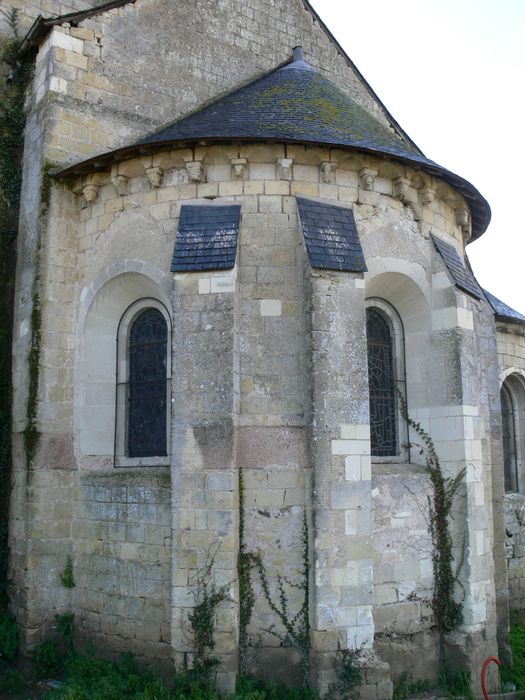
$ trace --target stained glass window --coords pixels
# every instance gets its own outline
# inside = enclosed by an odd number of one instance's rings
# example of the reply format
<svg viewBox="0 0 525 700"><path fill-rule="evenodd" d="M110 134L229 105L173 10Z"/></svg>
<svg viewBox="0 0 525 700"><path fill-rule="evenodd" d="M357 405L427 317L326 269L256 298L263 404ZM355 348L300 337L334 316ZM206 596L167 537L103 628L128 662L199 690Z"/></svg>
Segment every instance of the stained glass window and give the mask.
<svg viewBox="0 0 525 700"><path fill-rule="evenodd" d="M168 330L166 320L157 308L147 308L136 317L131 326L128 341L128 356L129 362L127 418L127 457L167 456L167 418L166 414L167 380L167 350Z"/></svg>
<svg viewBox="0 0 525 700"><path fill-rule="evenodd" d="M376 456L391 456L397 454L397 429L396 400L394 384L394 371L393 342L390 324L385 314L377 308L371 307L366 310L369 387L371 446L371 455Z"/></svg>
<svg viewBox="0 0 525 700"><path fill-rule="evenodd" d="M512 397L506 386L502 386L501 390L502 430L503 453L504 467L504 480L505 492L518 492L517 466L516 443L515 427L516 419Z"/></svg>

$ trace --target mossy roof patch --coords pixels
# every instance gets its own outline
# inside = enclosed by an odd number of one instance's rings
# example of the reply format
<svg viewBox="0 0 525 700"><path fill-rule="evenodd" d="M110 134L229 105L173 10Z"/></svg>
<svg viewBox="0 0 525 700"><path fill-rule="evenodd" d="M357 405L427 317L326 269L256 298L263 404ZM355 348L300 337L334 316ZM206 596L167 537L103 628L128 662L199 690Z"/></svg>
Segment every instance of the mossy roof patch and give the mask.
<svg viewBox="0 0 525 700"><path fill-rule="evenodd" d="M473 239L479 237L486 229L490 221L490 207L478 190L465 180L425 157L413 144L382 124L318 71L302 60L295 60L258 79L203 106L132 145L67 168L61 175L85 173L89 167L102 167L106 160L118 154L119 158L146 150L173 145L237 141L246 142L265 141L307 144L355 149L377 155L391 157L425 171L444 180L465 197L471 210Z"/></svg>

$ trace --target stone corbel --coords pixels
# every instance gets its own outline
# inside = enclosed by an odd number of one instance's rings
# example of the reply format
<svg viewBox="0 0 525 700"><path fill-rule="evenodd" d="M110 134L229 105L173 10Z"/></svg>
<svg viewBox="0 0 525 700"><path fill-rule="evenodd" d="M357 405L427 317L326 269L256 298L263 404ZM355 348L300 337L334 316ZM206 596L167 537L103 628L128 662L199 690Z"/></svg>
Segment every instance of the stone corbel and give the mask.
<svg viewBox="0 0 525 700"><path fill-rule="evenodd" d="M248 172L248 160L245 158L235 158L231 160L231 173L232 179L238 181L246 179Z"/></svg>
<svg viewBox="0 0 525 700"><path fill-rule="evenodd" d="M146 174L150 183L152 187L158 188L161 187L164 175L163 169L159 166L154 166L146 169Z"/></svg>
<svg viewBox="0 0 525 700"><path fill-rule="evenodd" d="M99 191L99 186L93 183L89 183L84 185L82 190L84 198L88 204L92 203L97 199Z"/></svg>
<svg viewBox="0 0 525 700"><path fill-rule="evenodd" d="M469 225L469 212L466 206L461 205L455 208L455 214L456 224L463 229L465 227Z"/></svg>
<svg viewBox="0 0 525 700"><path fill-rule="evenodd" d="M456 224L461 228L464 242L468 241L471 235L471 228L470 213L468 208L464 205L460 205L455 208L455 218Z"/></svg>
<svg viewBox="0 0 525 700"><path fill-rule="evenodd" d="M279 158L276 162L276 175L277 179L290 181L292 178L292 173L293 159L289 158Z"/></svg>
<svg viewBox="0 0 525 700"><path fill-rule="evenodd" d="M368 191L372 191L374 187L374 182L378 172L377 170L369 167L363 167L359 172L359 182L361 188Z"/></svg>
<svg viewBox="0 0 525 700"><path fill-rule="evenodd" d="M417 173L412 175L411 180L411 185L414 189L419 190L423 188L425 186L426 182L425 178L421 173Z"/></svg>
<svg viewBox="0 0 525 700"><path fill-rule="evenodd" d="M416 203L412 202L407 202L406 205L412 212L414 220L417 222L421 221L423 218L422 211L420 205Z"/></svg>
<svg viewBox="0 0 525 700"><path fill-rule="evenodd" d="M405 203L410 185L410 180L402 176L398 176L392 180L393 193L393 197Z"/></svg>
<svg viewBox="0 0 525 700"><path fill-rule="evenodd" d="M77 179L73 181L72 187L72 191L75 195L79 196L83 194L84 184L85 186L84 178L78 177Z"/></svg>
<svg viewBox="0 0 525 700"><path fill-rule="evenodd" d="M202 161L199 160L195 161L186 161L186 169L191 183L200 183L204 182L204 165Z"/></svg>
<svg viewBox="0 0 525 700"><path fill-rule="evenodd" d="M322 161L319 167L320 173L320 181L325 184L335 184L337 164L336 162Z"/></svg>
<svg viewBox="0 0 525 700"><path fill-rule="evenodd" d="M112 172L111 181L115 188L118 196L128 195L128 190L129 178L123 175L116 173Z"/></svg>
<svg viewBox="0 0 525 700"><path fill-rule="evenodd" d="M436 192L434 188L428 185L426 185L420 189L419 194L419 198L422 205L426 205L430 204L434 201L436 196Z"/></svg>

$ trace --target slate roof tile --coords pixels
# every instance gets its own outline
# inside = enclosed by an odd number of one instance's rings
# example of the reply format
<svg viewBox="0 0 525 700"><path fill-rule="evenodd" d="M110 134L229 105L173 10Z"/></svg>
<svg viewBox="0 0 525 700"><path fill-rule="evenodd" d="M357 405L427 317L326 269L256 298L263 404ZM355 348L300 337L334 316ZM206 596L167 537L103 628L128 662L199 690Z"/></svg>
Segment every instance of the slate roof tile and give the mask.
<svg viewBox="0 0 525 700"><path fill-rule="evenodd" d="M357 272L368 270L366 264L358 234L352 209L324 203L296 196L300 221L311 266L315 268Z"/></svg>
<svg viewBox="0 0 525 700"><path fill-rule="evenodd" d="M441 256L457 287L477 298L482 299L483 293L471 270L464 264L455 248L431 233L431 237L437 250Z"/></svg>
<svg viewBox="0 0 525 700"><path fill-rule="evenodd" d="M240 205L181 205L179 224L175 242L171 268L172 272L229 269L233 268L235 264L240 215Z"/></svg>
<svg viewBox="0 0 525 700"><path fill-rule="evenodd" d="M494 312L497 319L500 320L521 323L519 324L525 323L525 316L520 313L509 306L489 292L483 288L483 292Z"/></svg>

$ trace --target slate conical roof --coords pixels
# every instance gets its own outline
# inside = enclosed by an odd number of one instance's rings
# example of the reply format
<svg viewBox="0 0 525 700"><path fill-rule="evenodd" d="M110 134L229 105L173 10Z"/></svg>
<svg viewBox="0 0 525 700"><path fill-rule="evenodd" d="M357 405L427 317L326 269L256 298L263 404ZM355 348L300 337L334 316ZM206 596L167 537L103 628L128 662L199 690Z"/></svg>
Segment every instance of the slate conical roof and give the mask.
<svg viewBox="0 0 525 700"><path fill-rule="evenodd" d="M165 143L182 140L223 138L254 140L271 140L346 146L350 145L374 151L407 157L421 156L417 150L385 127L314 68L301 59L297 59L292 62L188 115L142 140L139 144Z"/></svg>
<svg viewBox="0 0 525 700"><path fill-rule="evenodd" d="M67 169L64 173L84 171L87 164L100 164L107 157L118 154L122 156L135 150L186 143L237 141L249 142L266 141L322 145L356 149L374 154L389 156L422 169L445 180L466 198L471 208L474 239L486 231L490 218L490 208L485 199L470 183L428 159L413 145L388 129L320 73L302 59L302 52L294 49L294 61L210 103L152 134L133 145Z"/></svg>

